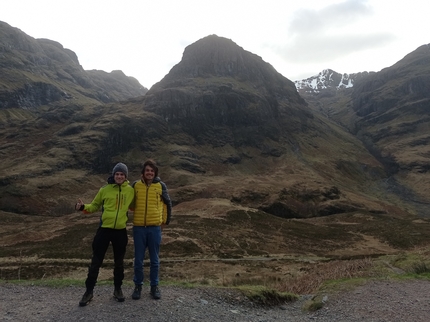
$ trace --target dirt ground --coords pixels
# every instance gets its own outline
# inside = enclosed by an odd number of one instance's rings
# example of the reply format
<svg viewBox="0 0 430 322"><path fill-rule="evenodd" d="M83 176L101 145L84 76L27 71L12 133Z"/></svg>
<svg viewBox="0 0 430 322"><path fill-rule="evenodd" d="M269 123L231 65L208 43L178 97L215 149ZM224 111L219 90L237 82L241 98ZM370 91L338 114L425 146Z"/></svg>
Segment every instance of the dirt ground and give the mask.
<svg viewBox="0 0 430 322"><path fill-rule="evenodd" d="M311 296L302 296L299 300L270 307L264 307L253 304L236 291L210 288L184 288L171 286L161 287L162 297L159 301L151 300L149 293L137 301L131 299L132 287L122 287L127 299L122 303L115 302L112 296L113 287L105 285L96 287L94 299L85 307L79 307L78 302L85 289L74 286L59 288L0 283L0 321L143 321L171 322L180 321L245 321L249 322L276 321L286 321L297 322L310 321L331 322L335 321L350 322L362 321L377 322L403 321L408 322L426 322L430 320L430 281L386 281L373 281L349 291L337 294L325 294L323 307L313 313L302 309Z"/></svg>

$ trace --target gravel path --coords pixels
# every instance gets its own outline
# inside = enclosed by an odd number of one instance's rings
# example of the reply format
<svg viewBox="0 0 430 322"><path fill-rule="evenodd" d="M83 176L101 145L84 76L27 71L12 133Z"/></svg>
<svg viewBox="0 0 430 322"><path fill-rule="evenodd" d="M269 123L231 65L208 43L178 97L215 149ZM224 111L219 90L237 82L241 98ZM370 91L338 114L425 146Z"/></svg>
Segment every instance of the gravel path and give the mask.
<svg viewBox="0 0 430 322"><path fill-rule="evenodd" d="M6 283L0 284L0 321L155 321L159 322L166 321L172 322L177 321L256 321L260 322L269 321L325 321L329 322L338 321L346 322L351 321L403 321L407 322L430 321L430 281L413 280L404 282L390 281L372 281L351 291L337 295L329 295L323 308L315 312L304 312L300 309L308 297L303 297L296 302L269 308L263 308L255 305L235 291L227 290L165 286L160 288L162 292L162 299L157 301L150 299L148 290L140 300L131 300L132 288L128 286L123 288L127 300L121 304L112 298L113 286L96 286L94 300L85 307L79 307L78 303L84 291L83 287L74 287L58 288L34 286L25 286Z"/></svg>

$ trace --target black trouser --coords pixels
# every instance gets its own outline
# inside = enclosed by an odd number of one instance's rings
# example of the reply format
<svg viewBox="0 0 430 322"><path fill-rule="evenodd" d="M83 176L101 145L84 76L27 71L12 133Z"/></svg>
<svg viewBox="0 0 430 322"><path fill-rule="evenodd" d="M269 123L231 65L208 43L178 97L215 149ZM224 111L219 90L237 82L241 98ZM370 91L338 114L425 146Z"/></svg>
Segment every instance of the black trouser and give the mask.
<svg viewBox="0 0 430 322"><path fill-rule="evenodd" d="M97 281L99 270L103 263L104 257L108 248L110 243L112 243L114 258L114 282L115 288L121 287L124 276L124 258L128 242L128 238L126 229L116 230L118 229L100 228L97 231L92 244L93 253L91 263L88 270L88 275L85 283L88 291L92 291Z"/></svg>

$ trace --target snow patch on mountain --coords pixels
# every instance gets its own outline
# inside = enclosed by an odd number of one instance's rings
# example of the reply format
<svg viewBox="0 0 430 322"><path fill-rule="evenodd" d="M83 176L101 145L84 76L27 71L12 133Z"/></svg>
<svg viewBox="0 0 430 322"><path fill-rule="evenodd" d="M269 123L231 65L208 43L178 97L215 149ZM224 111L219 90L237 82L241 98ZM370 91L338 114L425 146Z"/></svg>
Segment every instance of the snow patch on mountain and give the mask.
<svg viewBox="0 0 430 322"><path fill-rule="evenodd" d="M295 86L299 92L303 91L315 93L318 93L323 90L331 88L341 89L353 87L354 83L353 77L349 74L341 74L334 71L330 69L325 69L317 75L308 78L300 81L295 81Z"/></svg>

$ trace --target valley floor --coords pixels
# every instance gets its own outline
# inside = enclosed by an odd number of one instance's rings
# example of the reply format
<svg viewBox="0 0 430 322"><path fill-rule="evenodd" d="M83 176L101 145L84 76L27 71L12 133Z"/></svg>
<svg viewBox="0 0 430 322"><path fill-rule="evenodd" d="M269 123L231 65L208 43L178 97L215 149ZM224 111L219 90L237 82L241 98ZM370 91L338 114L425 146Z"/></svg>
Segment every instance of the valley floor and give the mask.
<svg viewBox="0 0 430 322"><path fill-rule="evenodd" d="M430 321L430 281L411 280L407 281L383 280L385 281L371 281L364 285L349 291L335 295L328 294L323 308L315 312L303 312L301 308L310 296L305 296L295 302L269 308L264 308L255 305L235 291L209 288L185 288L170 286L161 287L162 299L154 302L149 296L149 291L139 300L131 300L132 286L122 287L127 299L122 303L115 302L112 296L113 286L96 286L94 300L85 307L79 307L78 302L84 291L84 287L80 288L75 286L60 288L21 285L0 282L0 320L5 321L136 321L235 321L299 321L370 321L374 322L391 321Z"/></svg>

